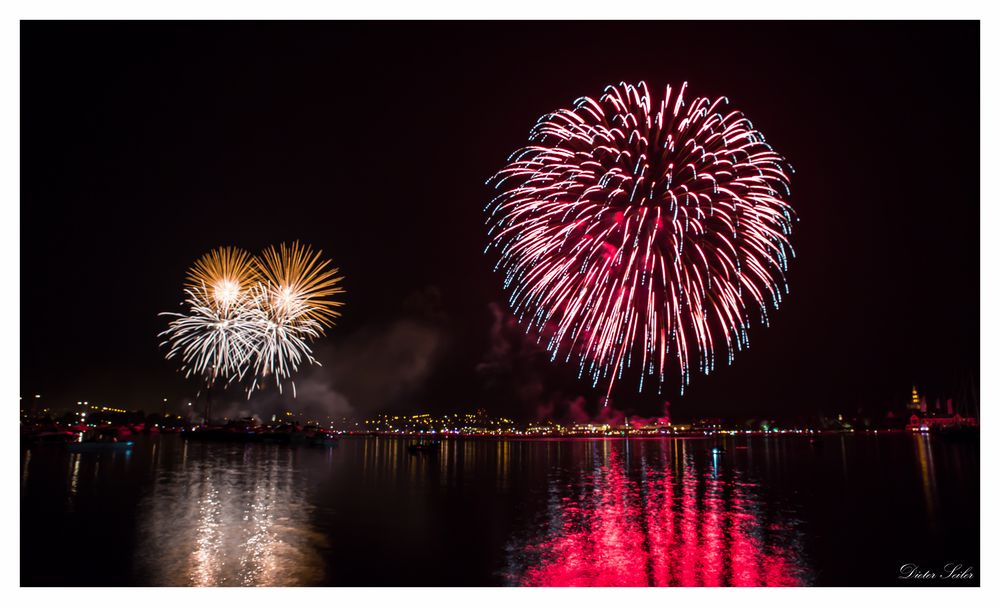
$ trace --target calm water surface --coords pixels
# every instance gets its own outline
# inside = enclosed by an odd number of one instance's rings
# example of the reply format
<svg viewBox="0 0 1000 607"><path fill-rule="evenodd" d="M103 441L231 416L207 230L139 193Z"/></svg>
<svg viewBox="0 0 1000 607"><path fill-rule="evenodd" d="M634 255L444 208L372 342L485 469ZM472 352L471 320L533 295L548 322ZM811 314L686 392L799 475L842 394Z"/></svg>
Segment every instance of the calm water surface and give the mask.
<svg viewBox="0 0 1000 607"><path fill-rule="evenodd" d="M818 446L801 437L741 438L722 441L687 439L504 441L460 440L445 443L437 456L410 456L405 439L348 437L332 448L190 443L176 436L140 438L130 453L70 454L56 446L21 450L21 577L23 585L908 585L919 582L898 579L900 566L909 562L934 571L954 562L973 568L975 579L938 581L939 585L979 584L979 443L954 442L924 435L826 436ZM725 454L713 455L714 445L724 445Z"/></svg>

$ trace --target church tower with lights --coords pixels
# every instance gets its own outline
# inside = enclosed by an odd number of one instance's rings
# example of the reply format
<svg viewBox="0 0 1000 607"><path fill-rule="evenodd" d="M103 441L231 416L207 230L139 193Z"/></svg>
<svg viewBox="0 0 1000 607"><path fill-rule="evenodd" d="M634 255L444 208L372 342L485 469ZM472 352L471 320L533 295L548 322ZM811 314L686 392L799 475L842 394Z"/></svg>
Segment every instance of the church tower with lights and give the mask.
<svg viewBox="0 0 1000 607"><path fill-rule="evenodd" d="M919 394L915 386L912 386L911 400L906 407L911 410L926 412L926 405L924 400Z"/></svg>

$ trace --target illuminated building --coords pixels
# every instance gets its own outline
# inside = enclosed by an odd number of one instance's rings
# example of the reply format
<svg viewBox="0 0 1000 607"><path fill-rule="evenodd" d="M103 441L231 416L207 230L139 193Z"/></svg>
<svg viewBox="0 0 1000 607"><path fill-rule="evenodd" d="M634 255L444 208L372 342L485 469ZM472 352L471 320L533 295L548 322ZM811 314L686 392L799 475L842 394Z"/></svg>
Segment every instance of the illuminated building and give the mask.
<svg viewBox="0 0 1000 607"><path fill-rule="evenodd" d="M977 420L973 417L964 417L958 414L948 417L921 417L914 413L910 418L906 429L914 432L922 432L942 430L969 429L977 427Z"/></svg>

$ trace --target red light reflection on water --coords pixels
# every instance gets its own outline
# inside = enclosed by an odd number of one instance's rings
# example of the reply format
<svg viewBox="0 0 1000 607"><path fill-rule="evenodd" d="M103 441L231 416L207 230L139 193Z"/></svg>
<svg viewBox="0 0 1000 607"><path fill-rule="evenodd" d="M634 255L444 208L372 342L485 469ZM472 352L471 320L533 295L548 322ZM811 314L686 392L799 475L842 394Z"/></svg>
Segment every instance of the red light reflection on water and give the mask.
<svg viewBox="0 0 1000 607"><path fill-rule="evenodd" d="M766 519L756 495L756 486L740 480L734 472L721 476L715 465L699 472L691 458L675 457L675 465L656 468L643 459L639 472L630 476L619 449L612 447L580 484L549 488L551 497L541 539L530 543L522 553L530 563L514 581L523 586L722 586L792 586L806 584L806 571L794 529L777 518Z"/></svg>

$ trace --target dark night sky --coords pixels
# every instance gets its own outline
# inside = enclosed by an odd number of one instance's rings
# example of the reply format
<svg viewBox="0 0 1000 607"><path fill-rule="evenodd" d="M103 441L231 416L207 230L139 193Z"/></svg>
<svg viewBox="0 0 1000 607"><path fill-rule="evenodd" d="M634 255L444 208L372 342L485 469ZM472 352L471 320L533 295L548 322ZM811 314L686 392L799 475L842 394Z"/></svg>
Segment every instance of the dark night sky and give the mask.
<svg viewBox="0 0 1000 607"><path fill-rule="evenodd" d="M586 396L592 407L600 393L528 352L487 378L481 368L493 347L491 302L505 302L485 248L482 207L491 194L484 182L526 138L538 116L622 80L646 80L654 90L687 80L692 94L726 95L794 166L791 201L798 213L790 295L768 329L753 327L750 349L707 378L695 377L684 397L668 392L675 416L791 416L901 403L913 382L933 397L954 395L979 369L979 25L974 22L926 23L420 23L25 23L21 30L21 385L23 394L42 393L48 403L84 399L147 408L165 395L176 401L196 391L163 359L156 335L166 324L156 313L179 308L182 276L191 261L214 246L230 244L256 251L271 243L298 238L324 250L346 274L346 314L319 350L334 390L345 393L357 412L376 408L450 410L484 404L491 411L527 416L538 401ZM638 397L616 392L616 405L643 414L655 412L663 398ZM409 370L397 391L394 360ZM539 380L542 393L525 397L522 387ZM373 361L370 365L339 368L343 359ZM389 392L368 397L373 382Z"/></svg>

